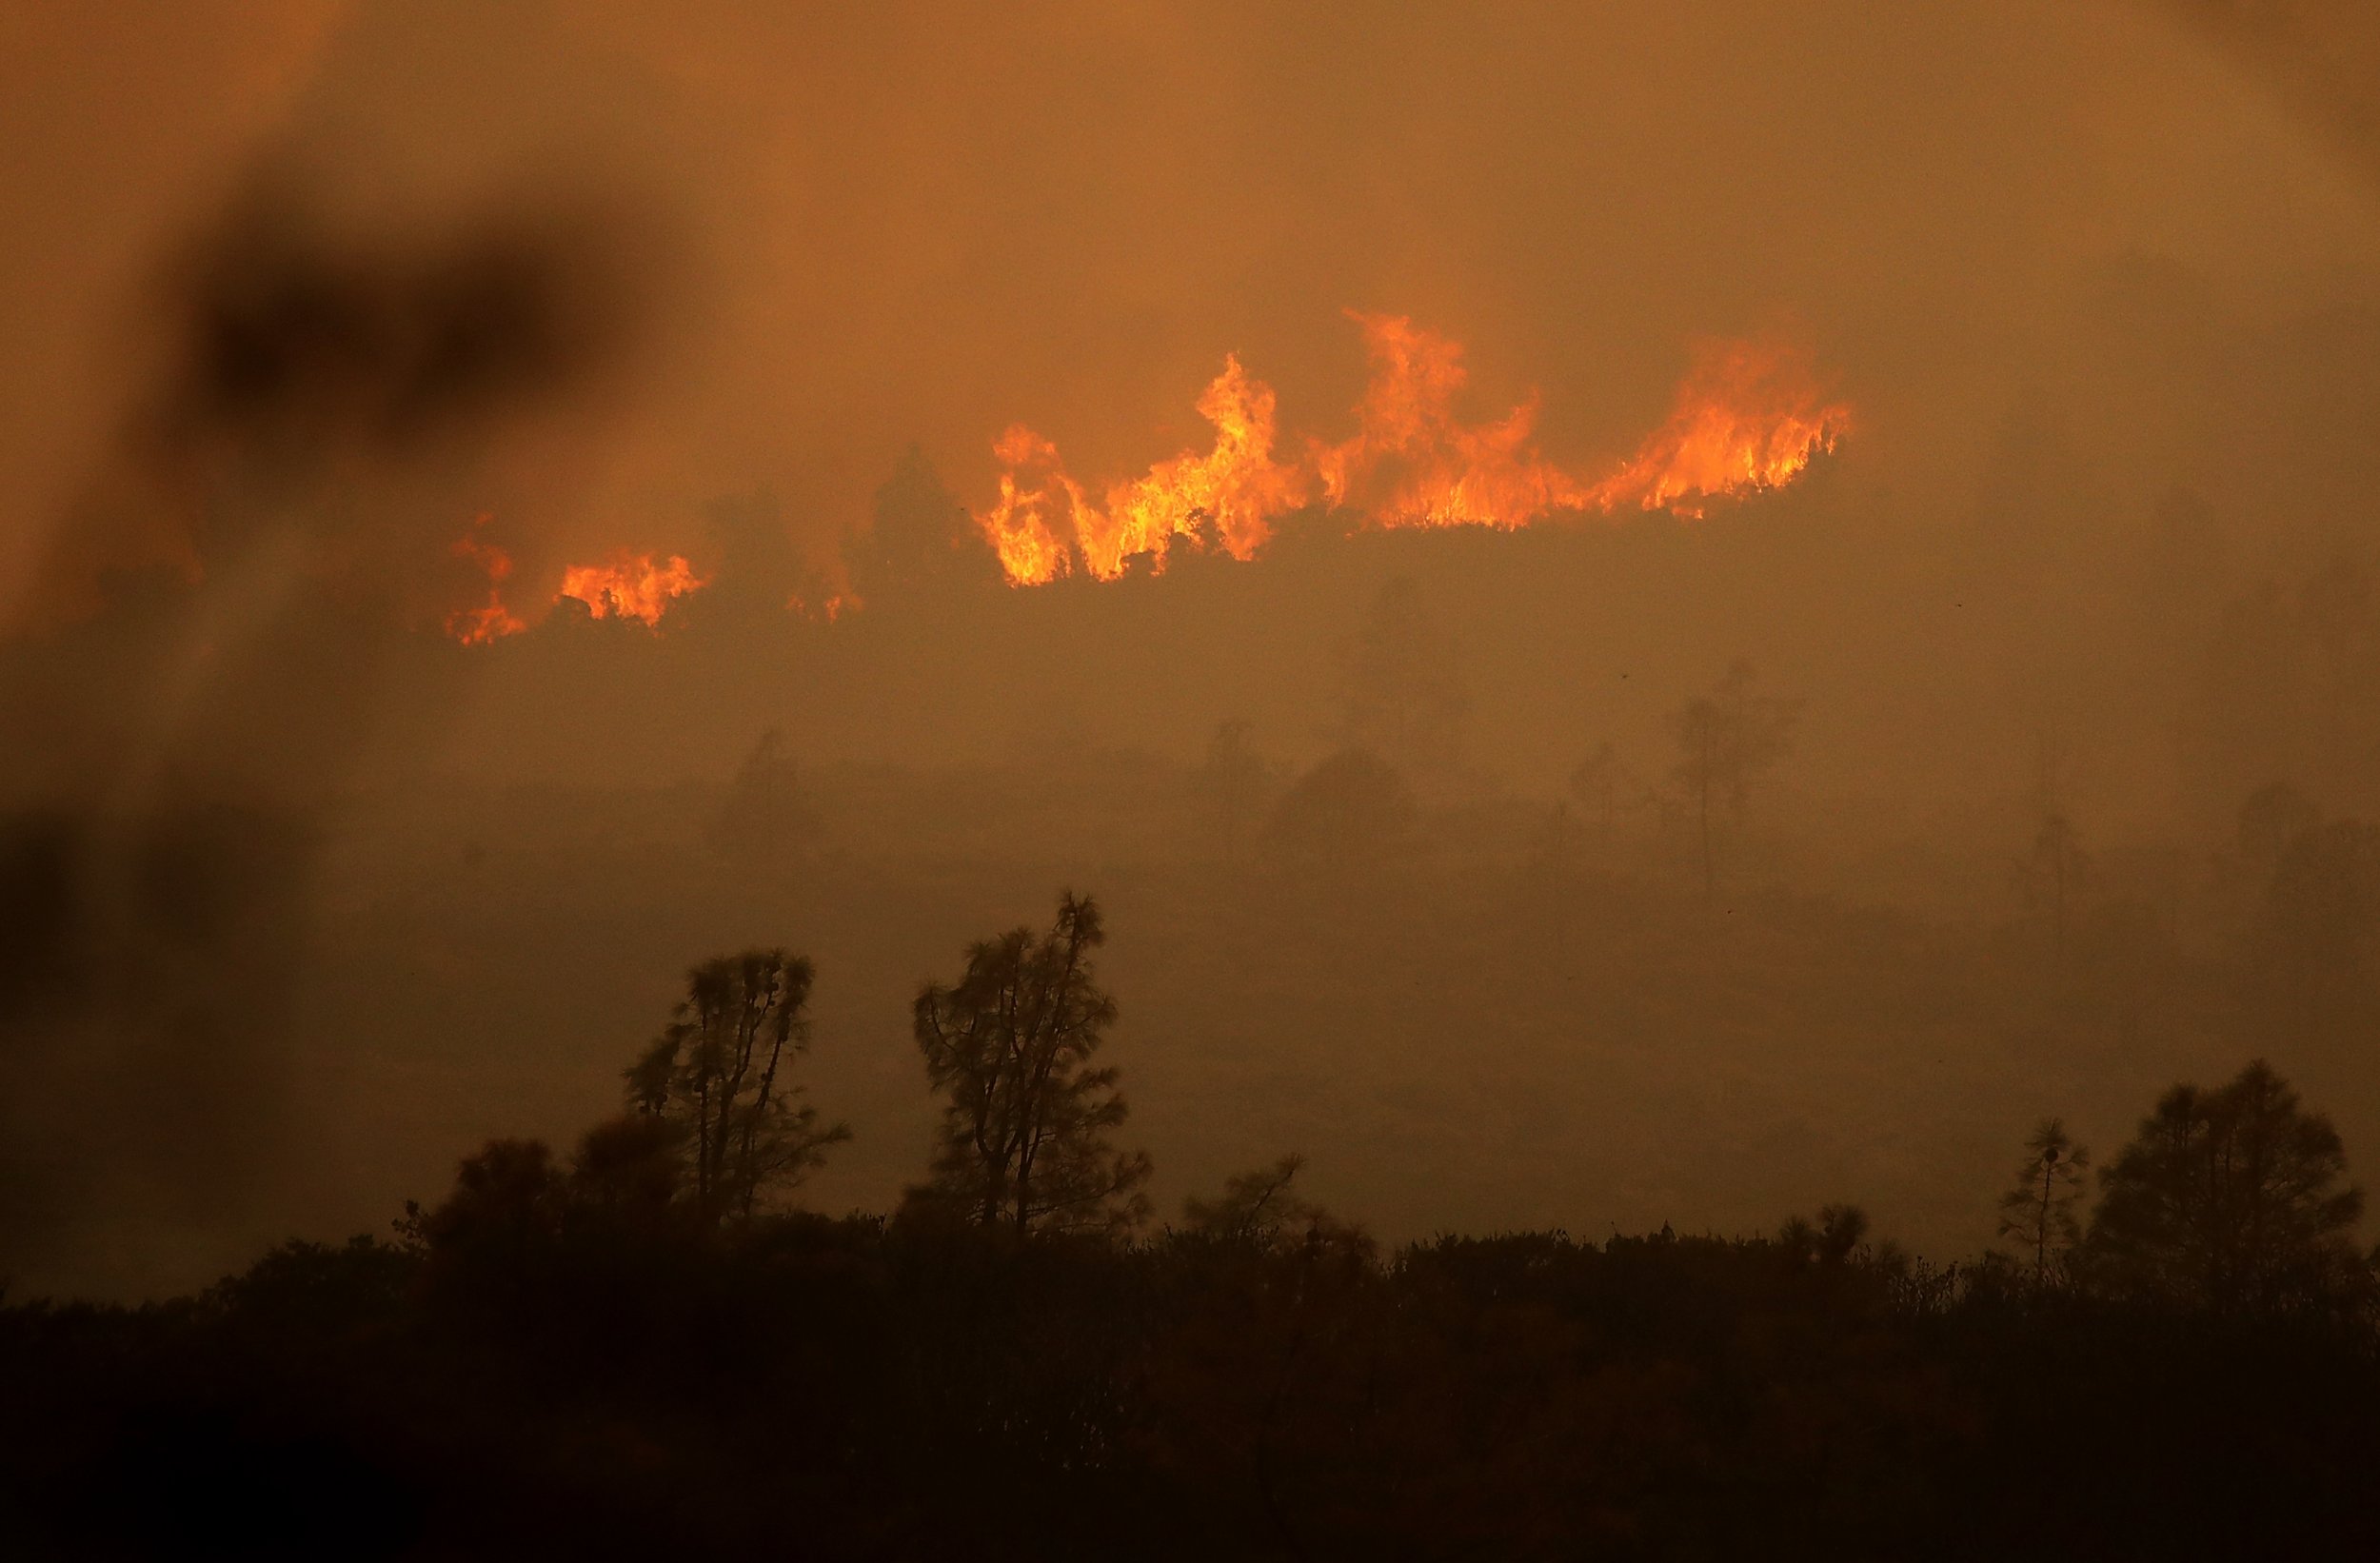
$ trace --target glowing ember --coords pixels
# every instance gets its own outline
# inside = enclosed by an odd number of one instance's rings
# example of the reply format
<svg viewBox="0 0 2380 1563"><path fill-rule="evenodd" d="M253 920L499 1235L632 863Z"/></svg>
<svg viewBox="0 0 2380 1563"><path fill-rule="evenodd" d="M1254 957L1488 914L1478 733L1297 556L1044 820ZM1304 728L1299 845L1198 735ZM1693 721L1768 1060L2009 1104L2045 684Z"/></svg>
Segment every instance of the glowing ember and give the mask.
<svg viewBox="0 0 2380 1563"><path fill-rule="evenodd" d="M1384 526L1485 525L1516 529L1557 512L1631 507L1699 517L1703 499L1752 493L1787 485L1849 427L1849 408L1826 400L1805 354L1779 343L1717 343L1705 346L1668 420L1617 472L1592 484L1558 468L1534 446L1535 399L1489 425L1465 425L1453 406L1466 381L1459 345L1397 316L1351 314L1364 334L1371 369L1354 437L1333 445L1309 439L1302 458L1287 465L1276 459L1276 394L1230 356L1197 406L1217 435L1208 453L1184 452L1106 490L1101 508L1065 470L1053 443L1020 424L993 445L1002 467L998 503L975 516L1012 585L1043 584L1079 567L1104 581L1121 575L1135 557L1160 571L1179 539L1247 561L1272 537L1278 518L1319 501L1362 524Z"/></svg>
<svg viewBox="0 0 2380 1563"><path fill-rule="evenodd" d="M615 616L655 626L671 602L707 584L707 579L697 576L685 558L671 555L664 564L655 565L651 555L632 555L623 550L603 565L572 565L565 571L559 595L582 602L596 620Z"/></svg>

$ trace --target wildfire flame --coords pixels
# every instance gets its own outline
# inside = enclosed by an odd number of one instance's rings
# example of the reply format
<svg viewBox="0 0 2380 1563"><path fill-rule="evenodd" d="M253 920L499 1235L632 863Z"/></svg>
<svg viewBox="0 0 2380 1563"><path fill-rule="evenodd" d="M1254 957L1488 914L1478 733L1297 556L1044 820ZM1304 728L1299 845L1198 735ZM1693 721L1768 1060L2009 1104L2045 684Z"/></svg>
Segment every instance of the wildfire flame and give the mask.
<svg viewBox="0 0 2380 1563"><path fill-rule="evenodd" d="M456 557L469 560L483 571L489 584L486 603L456 610L446 617L445 627L448 634L464 644L483 644L521 631L527 626L502 601L503 583L512 574L513 563L508 553L500 546L467 535L455 541L450 552ZM484 514L474 519L474 526L485 526L490 518Z"/></svg>
<svg viewBox="0 0 2380 1563"><path fill-rule="evenodd" d="M1851 424L1849 408L1826 399L1805 353L1780 341L1715 342L1702 348L1667 421L1613 474L1588 483L1545 459L1534 445L1535 397L1491 424L1467 425L1454 408L1467 377L1460 345L1398 316L1350 313L1364 335L1371 370L1352 438L1332 445L1309 438L1297 460L1276 459L1277 400L1271 387L1247 374L1234 354L1199 401L1198 411L1216 430L1211 451L1186 451L1153 466L1144 477L1108 486L1099 505L1065 470L1053 443L1022 425L1012 425L992 446L1002 467L997 503L975 517L1013 585L1043 584L1081 567L1101 581L1117 578L1139 557L1160 571L1178 540L1248 561L1272 538L1279 518L1318 502L1376 526L1524 525L1557 512L1638 508L1698 518L1704 500L1775 488L1793 481L1818 452L1831 451Z"/></svg>
<svg viewBox="0 0 2380 1563"><path fill-rule="evenodd" d="M837 623L847 613L855 612L864 605L859 594L846 585L814 600L797 593L785 603L789 610L815 623L830 624Z"/></svg>
<svg viewBox="0 0 2380 1563"><path fill-rule="evenodd" d="M1815 453L1831 452L1850 424L1848 407L1819 401L1805 359L1774 344L1717 341L1704 346L1694 370L1680 388L1670 418L1619 470L1594 488L1591 500L1606 510L1632 504L1647 510L1667 508L1680 515L1700 516L1699 497L1751 493L1783 486L1803 472Z"/></svg>
<svg viewBox="0 0 2380 1563"><path fill-rule="evenodd" d="M603 565L571 565L565 570L559 595L582 602L595 620L612 616L638 619L649 627L656 626L672 600L707 585L707 578L698 577L686 560L673 555L657 566L650 555L632 555L623 549Z"/></svg>
<svg viewBox="0 0 2380 1563"><path fill-rule="evenodd" d="M657 565L651 556L621 550L604 564L567 566L552 602L571 597L585 604L592 617L635 619L654 628L673 600L708 584L683 557L673 556ZM505 584L514 572L514 561L506 549L471 532L455 541L449 553L475 564L488 582L486 603L449 611L443 623L447 635L465 645L481 645L525 631L530 626L505 602ZM826 605L829 619L845 604L837 601ZM483 515L474 519L473 528L485 527L492 518Z"/></svg>

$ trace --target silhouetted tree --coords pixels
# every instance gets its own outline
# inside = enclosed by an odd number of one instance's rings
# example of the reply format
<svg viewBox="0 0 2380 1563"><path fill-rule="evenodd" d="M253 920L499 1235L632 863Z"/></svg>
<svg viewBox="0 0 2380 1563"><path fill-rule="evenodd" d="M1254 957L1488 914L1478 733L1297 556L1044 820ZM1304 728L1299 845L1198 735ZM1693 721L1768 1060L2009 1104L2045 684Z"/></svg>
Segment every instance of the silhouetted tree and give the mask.
<svg viewBox="0 0 2380 1563"><path fill-rule="evenodd" d="M1373 859L1394 850L1410 832L1416 811L1411 792L1401 776L1374 753L1359 749L1343 749L1325 758L1289 787L1276 805L1265 829L1268 845L1290 856L1346 862Z"/></svg>
<svg viewBox="0 0 2380 1563"><path fill-rule="evenodd" d="M686 1170L679 1128L667 1118L645 1113L633 1113L600 1123L585 1133L572 1160L571 1196L574 1202L605 1217L640 1226L660 1224L679 1206Z"/></svg>
<svg viewBox="0 0 2380 1563"><path fill-rule="evenodd" d="M816 840L820 822L800 793L797 766L779 728L764 731L741 764L707 835L714 851L741 859L781 857Z"/></svg>
<svg viewBox="0 0 2380 1563"><path fill-rule="evenodd" d="M848 538L843 552L850 584L863 599L882 603L942 586L994 585L1002 579L997 561L967 519L964 506L949 492L922 449L913 444L903 452L892 475L875 492L869 528Z"/></svg>
<svg viewBox="0 0 2380 1563"><path fill-rule="evenodd" d="M2082 1228L2074 1210L2082 1197L2083 1175L2089 1164L2088 1150L2073 1143L2059 1118L2044 1119L2026 1140L2027 1158L2016 1174L2014 1185L2001 1197L1998 1235L2013 1238L2031 1256L2032 1279L2037 1287L2064 1275L2065 1258L2081 1242Z"/></svg>
<svg viewBox="0 0 2380 1563"><path fill-rule="evenodd" d="M1276 766L1254 750L1247 742L1252 723L1234 719L1220 723L1208 742L1204 761L1192 782L1200 804L1220 839L1226 852L1236 852L1246 838L1279 782Z"/></svg>
<svg viewBox="0 0 2380 1563"><path fill-rule="evenodd" d="M2305 825L2278 851L2249 939L2247 974L2251 998L2263 1019L2291 1038L2327 1040L2360 1027L2370 1019L2373 997L2374 940L2380 933L2380 830L2350 819Z"/></svg>
<svg viewBox="0 0 2380 1563"><path fill-rule="evenodd" d="M1616 833L1618 815L1625 797L1633 790L1641 792L1641 783L1636 781L1612 742L1602 741L1571 774L1567 781L1568 792L1580 806L1584 820L1607 847Z"/></svg>
<svg viewBox="0 0 2380 1563"><path fill-rule="evenodd" d="M1183 1231L1198 1237L1269 1254L1327 1247L1339 1252L1369 1252L1368 1240L1359 1230L1332 1217L1322 1208L1298 1196L1291 1185L1306 1164L1303 1157L1292 1153L1268 1165L1228 1177L1220 1194L1213 1198L1188 1197L1183 1206Z"/></svg>
<svg viewBox="0 0 2380 1563"><path fill-rule="evenodd" d="M1837 1268L1849 1262L1860 1249L1870 1232L1871 1220L1862 1208L1841 1202L1822 1206L1815 1222L1798 1216L1789 1218L1780 1229L1775 1242L1796 1265L1813 1262Z"/></svg>
<svg viewBox="0 0 2380 1563"><path fill-rule="evenodd" d="M2063 972L2066 963L2070 903L2090 861L2080 846L2078 832L2064 810L2045 806L2039 814L2030 854L2017 861L2013 877L2025 901L2045 911L2050 924L2053 972Z"/></svg>
<svg viewBox="0 0 2380 1563"><path fill-rule="evenodd" d="M744 494L723 496L705 505L711 557L718 562L709 585L671 612L687 613L705 623L726 622L747 628L783 625L788 598L803 581L804 565L782 504L772 491L762 487Z"/></svg>
<svg viewBox="0 0 2380 1563"><path fill-rule="evenodd" d="M1345 655L1339 692L1341 714L1338 737L1350 747L1374 750L1420 778L1443 776L1458 763L1469 705L1454 647L1430 613L1418 584L1400 575L1383 584Z"/></svg>
<svg viewBox="0 0 2380 1563"><path fill-rule="evenodd" d="M1716 859L1713 831L1714 801L1724 804L1735 822L1740 825L1753 782L1789 751L1798 702L1754 693L1755 672L1750 663L1738 659L1709 694L1693 698L1671 720L1680 757L1673 773L1696 814L1705 898L1716 894Z"/></svg>
<svg viewBox="0 0 2380 1563"><path fill-rule="evenodd" d="M2270 877L2286 853L2304 834L2320 823L2321 811L2295 787L2285 782L2274 782L2258 788L2241 804L2236 821L2237 845L2243 860L2252 868Z"/></svg>
<svg viewBox="0 0 2380 1563"><path fill-rule="evenodd" d="M1068 893L1061 896L1054 924L1041 937L1022 927L969 947L965 973L957 984L924 983L914 1005L914 1033L933 1086L946 1098L929 1181L912 1193L913 1202L952 1211L971 1221L1014 1230L1127 1230L1146 1216L1147 1157L1115 1148L1109 1135L1128 1115L1113 1068L1088 1067L1117 1009L1097 983L1092 956L1105 938L1096 902Z"/></svg>
<svg viewBox="0 0 2380 1563"><path fill-rule="evenodd" d="M2341 1184L2347 1168L2340 1138L2326 1117L2302 1111L2297 1093L2260 1059L2217 1090L2179 1084L2166 1094L2117 1159L2101 1173L2103 1193L2084 1252L2095 1278L2119 1290L2231 1309L2271 1309L2333 1296L2342 1286L2362 1288L2370 1275L2345 1237L2362 1211L2361 1190Z"/></svg>
<svg viewBox="0 0 2380 1563"><path fill-rule="evenodd" d="M827 1149L852 1137L844 1123L824 1124L785 1070L809 1045L806 1006L814 976L810 961L780 950L754 950L692 968L674 1021L625 1074L630 1108L675 1128L690 1164L695 1206L705 1222L751 1216L764 1194L792 1188L821 1164Z"/></svg>

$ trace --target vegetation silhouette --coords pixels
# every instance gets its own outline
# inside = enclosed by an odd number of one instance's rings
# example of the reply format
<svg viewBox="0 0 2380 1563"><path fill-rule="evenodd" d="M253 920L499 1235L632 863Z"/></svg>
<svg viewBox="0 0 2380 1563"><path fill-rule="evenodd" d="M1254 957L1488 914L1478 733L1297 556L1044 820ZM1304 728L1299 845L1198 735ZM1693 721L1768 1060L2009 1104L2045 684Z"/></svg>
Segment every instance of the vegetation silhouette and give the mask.
<svg viewBox="0 0 2380 1563"><path fill-rule="evenodd" d="M1755 692L1756 674L1749 663L1738 659L1708 694L1693 698L1672 717L1672 728L1679 755L1672 775L1694 815L1703 893L1707 900L1717 894L1718 859L1714 838L1714 803L1725 810L1726 822L1740 830L1755 781L1789 753L1799 706L1795 702Z"/></svg>
<svg viewBox="0 0 2380 1563"><path fill-rule="evenodd" d="M1114 1069L1088 1067L1116 1014L1115 1002L1097 985L1093 956L1106 937L1098 905L1070 892L1061 896L1055 920L1043 936L1021 927L970 947L965 974L957 984L925 983L914 1005L913 1028L931 1083L945 1100L929 1179L910 1192L907 1208L918 1215L940 1214L1015 1232L1127 1232L1146 1216L1147 1156L1116 1148L1108 1137L1128 1116Z"/></svg>
<svg viewBox="0 0 2380 1563"><path fill-rule="evenodd" d="M1147 1157L1112 1142L1125 1112L1113 1069L1092 1064L1117 1012L1093 965L1106 933L1094 900L1067 893L1046 930L1018 929L972 946L959 981L922 985L913 1033L944 1111L930 1173L898 1218L802 1213L778 1197L847 1133L798 1099L811 967L782 950L755 950L696 966L677 1020L627 1072L628 1114L589 1129L566 1162L540 1140L496 1139L464 1160L442 1200L407 1207L389 1239L287 1243L201 1295L133 1308L22 1300L0 1308L0 1514L17 1556L498 1556L891 1558L1632 1559L2363 1555L2380 1543L2367 1475L2380 1454L2380 1288L2344 1235L2360 1206L2335 1132L2262 1062L2217 1090L2175 1086L2109 1168L2085 1234L2081 1153L2055 1118L2035 1129L2001 1217L2022 1257L1938 1266L1877 1237L1861 1207L1834 1203L1761 1237L1448 1235L1389 1250L1305 1196L1298 1155L1241 1173L1151 1230Z"/></svg>
<svg viewBox="0 0 2380 1563"><path fill-rule="evenodd" d="M808 1046L807 1002L814 977L810 962L781 950L756 950L706 962L687 973L687 994L673 1021L625 1073L630 1110L656 1128L645 1139L675 1138L683 1147L695 1210L710 1225L729 1217L749 1220L764 1196L798 1185L850 1131L843 1123L823 1124L788 1070ZM627 1126L583 1149L582 1160L610 1162L605 1152L634 1153L639 1133Z"/></svg>
<svg viewBox="0 0 2380 1563"><path fill-rule="evenodd" d="M2218 1090L2179 1084L2162 1096L2132 1144L2102 1173L2103 1197L2094 1215L2086 1257L2105 1285L2224 1310L2264 1312L2333 1306L2340 1297L2369 1294L2372 1268L2345 1237L2363 1210L2361 1189L2342 1185L2347 1163L2339 1137L2326 1117L2302 1110L2297 1093L2260 1059Z"/></svg>

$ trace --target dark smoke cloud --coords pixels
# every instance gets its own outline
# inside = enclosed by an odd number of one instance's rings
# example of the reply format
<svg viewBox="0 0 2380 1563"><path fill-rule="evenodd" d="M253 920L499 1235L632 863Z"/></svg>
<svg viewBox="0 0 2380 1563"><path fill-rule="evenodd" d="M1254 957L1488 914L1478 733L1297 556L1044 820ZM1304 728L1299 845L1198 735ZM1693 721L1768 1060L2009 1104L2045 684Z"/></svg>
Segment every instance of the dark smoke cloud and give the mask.
<svg viewBox="0 0 2380 1563"><path fill-rule="evenodd" d="M406 570L451 520L469 477L530 419L566 410L623 364L642 315L619 225L585 211L519 204L493 217L374 230L332 220L304 187L280 179L254 187L165 267L161 371L69 526L57 567L110 588L97 615L61 634L6 647L0 688L12 728L43 737L37 769L1 777L16 801L0 832L0 1275L106 1271L92 1247L150 1221L190 1232L232 1223L291 1138L284 1054L321 822L388 713ZM171 537L199 578L188 582L108 574L140 535Z"/></svg>
<svg viewBox="0 0 2380 1563"><path fill-rule="evenodd" d="M2323 134L2358 166L2366 180L2380 181L2380 14L2364 0L2158 0L2161 9L2200 32L2261 81L2271 94Z"/></svg>

